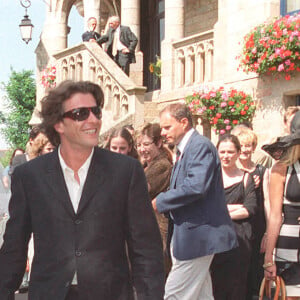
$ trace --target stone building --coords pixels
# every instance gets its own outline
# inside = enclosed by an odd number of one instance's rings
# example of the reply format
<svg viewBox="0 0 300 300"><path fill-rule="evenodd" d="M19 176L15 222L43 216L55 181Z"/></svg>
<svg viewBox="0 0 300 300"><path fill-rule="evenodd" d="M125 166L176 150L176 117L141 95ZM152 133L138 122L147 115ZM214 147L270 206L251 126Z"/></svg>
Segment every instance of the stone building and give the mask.
<svg viewBox="0 0 300 300"><path fill-rule="evenodd" d="M39 45L36 50L37 60L37 77L41 76L41 72L46 66L53 65L57 67L57 82L67 79L90 80L101 85L105 93L104 122L103 133L112 127L130 123L137 127L145 122L155 119L160 108L167 103L178 101L203 85L211 85L237 88L251 94L258 105L254 120L254 129L259 135L260 141L282 133L282 112L288 105L299 105L300 89L300 75L296 75L290 82L283 79L275 80L269 76L259 77L255 73L249 74L237 70L239 62L236 58L241 52L243 37L255 26L282 14L300 9L300 2L291 0L255 0L249 1L233 0L69 0L52 0L47 8L47 14ZM137 50L137 63L131 66L129 77L124 74L98 45L90 42L83 43L68 48L68 33L73 24L68 24L69 11L75 5L84 25L89 17L94 16L98 21L98 32L104 29L110 15L120 15L122 25L128 25L139 38ZM160 82L154 80L148 69L149 63L155 60L156 55L160 55L162 62L162 74ZM39 109L39 100L47 91L38 83L36 113ZM32 123L38 122L34 113ZM200 121L197 128L204 131Z"/></svg>

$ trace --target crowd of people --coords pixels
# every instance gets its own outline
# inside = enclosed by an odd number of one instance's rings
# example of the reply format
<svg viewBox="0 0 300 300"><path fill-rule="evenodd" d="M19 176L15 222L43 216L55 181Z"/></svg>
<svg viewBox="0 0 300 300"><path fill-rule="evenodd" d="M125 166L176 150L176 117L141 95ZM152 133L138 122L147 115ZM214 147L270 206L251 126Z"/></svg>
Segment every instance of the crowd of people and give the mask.
<svg viewBox="0 0 300 300"><path fill-rule="evenodd" d="M300 300L300 266L299 262L300 240L300 107L289 107L284 116L286 135L266 144L255 159L257 136L249 124L239 125L229 134L221 135L216 145L193 129L191 113L184 103L169 104L160 112L160 123L149 123L137 129L129 125L109 131L101 148L98 139L101 123L101 110L104 100L103 93L97 85L87 82L76 83L67 81L51 91L42 101L42 123L35 135L31 136L25 151L16 148L1 180L9 187L13 175L10 214L3 245L0 251L0 298L8 299L20 285L27 257L32 268L29 292L33 299L87 299L210 300L251 300L258 296L262 277L272 280L279 274L284 278L288 299ZM33 233L35 255L27 251L29 240Z"/></svg>

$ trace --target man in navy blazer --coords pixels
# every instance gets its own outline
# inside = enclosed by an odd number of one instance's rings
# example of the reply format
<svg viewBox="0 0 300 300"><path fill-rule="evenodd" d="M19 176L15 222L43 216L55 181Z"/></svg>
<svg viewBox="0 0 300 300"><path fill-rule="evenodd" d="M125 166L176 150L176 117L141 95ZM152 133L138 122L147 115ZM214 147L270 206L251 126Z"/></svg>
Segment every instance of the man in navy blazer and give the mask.
<svg viewBox="0 0 300 300"><path fill-rule="evenodd" d="M211 281L209 269L214 254L227 251L237 246L236 234L229 216L225 202L220 161L216 149L209 139L200 135L192 126L192 118L189 110L185 104L177 103L165 107L160 114L161 133L168 143L177 145L177 160L173 168L169 190L158 195L152 202L154 209L161 213L169 213L174 226L171 242L171 252L173 265L165 287L165 299L175 299L194 300L203 299L208 300L213 299Z"/></svg>
<svg viewBox="0 0 300 300"><path fill-rule="evenodd" d="M137 37L135 35L128 26L124 26L120 25L120 18L117 16L112 16L109 20L109 28L108 32L100 37L97 41L99 45L105 42L107 43L107 53L122 69L129 76L129 65L136 62L135 57L135 49L137 45L138 41Z"/></svg>
<svg viewBox="0 0 300 300"><path fill-rule="evenodd" d="M10 218L7 224L3 245L0 251L0 300L14 300L14 292L20 285L26 264L28 242L32 232L34 241L34 255L29 287L29 300L134 300L134 288L138 300L162 300L164 288L164 273L162 244L158 227L149 199L146 181L142 167L138 161L127 156L110 152L97 147L101 122L101 108L103 104L103 92L99 86L90 82L76 82L68 81L62 83L45 97L42 102L42 126L52 143L59 146L55 151L32 160L16 168L12 178L12 195L9 208Z"/></svg>

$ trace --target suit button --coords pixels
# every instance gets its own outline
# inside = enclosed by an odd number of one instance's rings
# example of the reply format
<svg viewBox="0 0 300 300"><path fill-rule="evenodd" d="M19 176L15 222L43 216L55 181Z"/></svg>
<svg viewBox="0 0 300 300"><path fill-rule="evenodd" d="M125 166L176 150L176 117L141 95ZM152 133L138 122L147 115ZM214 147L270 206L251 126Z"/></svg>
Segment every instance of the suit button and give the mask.
<svg viewBox="0 0 300 300"><path fill-rule="evenodd" d="M80 257L82 254L82 252L78 250L75 251L75 256Z"/></svg>
<svg viewBox="0 0 300 300"><path fill-rule="evenodd" d="M78 225L82 223L82 220L78 219L76 219L75 222L76 225Z"/></svg>

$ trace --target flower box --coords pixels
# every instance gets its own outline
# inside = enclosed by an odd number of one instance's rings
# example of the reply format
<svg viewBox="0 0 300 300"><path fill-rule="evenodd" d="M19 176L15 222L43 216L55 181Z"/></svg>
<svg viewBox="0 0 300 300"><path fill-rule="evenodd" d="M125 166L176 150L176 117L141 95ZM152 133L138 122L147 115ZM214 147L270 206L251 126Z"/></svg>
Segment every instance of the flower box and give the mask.
<svg viewBox="0 0 300 300"><path fill-rule="evenodd" d="M246 121L251 122L255 111L255 106L251 96L232 88L227 91L222 87L215 89L202 89L192 95L187 96L185 100L193 115L200 115L201 119L206 119L215 130L217 134L224 134L229 132L237 125Z"/></svg>
<svg viewBox="0 0 300 300"><path fill-rule="evenodd" d="M244 37L244 42L243 51L240 57L240 66L244 72L254 72L259 75L268 74L272 74L276 76L283 75L286 80L290 80L293 73L300 71L300 13L293 16L288 15L280 18L276 18L273 22L267 22L256 27Z"/></svg>

